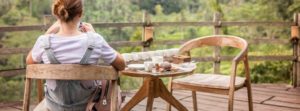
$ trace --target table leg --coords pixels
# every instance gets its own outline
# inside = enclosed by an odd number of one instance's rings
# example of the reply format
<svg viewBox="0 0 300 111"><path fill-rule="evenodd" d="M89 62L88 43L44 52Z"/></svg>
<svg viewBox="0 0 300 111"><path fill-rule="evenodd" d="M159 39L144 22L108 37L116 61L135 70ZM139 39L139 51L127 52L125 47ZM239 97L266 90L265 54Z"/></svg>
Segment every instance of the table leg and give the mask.
<svg viewBox="0 0 300 111"><path fill-rule="evenodd" d="M167 102L169 103L177 109L177 110L182 111L189 111L177 100L176 99L173 95L172 97L172 95L167 89L163 83L162 80L159 79L158 83L160 87L158 88L160 88L159 92L160 90L159 96Z"/></svg>
<svg viewBox="0 0 300 111"><path fill-rule="evenodd" d="M152 111L153 104L155 95L155 91L156 92L154 88L155 88L155 83L156 85L155 81L151 80L149 82L148 96L147 101L146 111Z"/></svg>
<svg viewBox="0 0 300 111"><path fill-rule="evenodd" d="M146 97L148 97L146 111L152 111L153 104L154 98L160 97L180 111L189 111L178 101L177 101L167 89L165 85L163 84L162 80L157 77L146 77L144 80L142 87L139 90L135 95L136 96L132 97L130 101L123 107L121 111L128 111L132 109L132 108Z"/></svg>
<svg viewBox="0 0 300 111"><path fill-rule="evenodd" d="M147 97L148 91L148 85L149 81L145 80L143 84L139 90L135 95L136 96L133 96L129 102L123 107L121 111L129 111L137 104L145 98Z"/></svg>

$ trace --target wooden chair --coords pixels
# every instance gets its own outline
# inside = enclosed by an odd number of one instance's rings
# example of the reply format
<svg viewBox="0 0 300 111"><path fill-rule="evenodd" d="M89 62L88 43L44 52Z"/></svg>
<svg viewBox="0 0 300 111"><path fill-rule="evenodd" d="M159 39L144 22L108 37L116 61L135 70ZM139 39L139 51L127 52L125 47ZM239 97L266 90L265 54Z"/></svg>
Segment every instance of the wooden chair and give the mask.
<svg viewBox="0 0 300 111"><path fill-rule="evenodd" d="M228 102L228 111L232 111L233 109L234 96L234 92L244 86L248 87L247 88L249 111L253 110L252 98L251 89L251 84L249 70L247 51L248 49L248 43L244 39L237 37L233 36L218 35L208 36L194 39L189 41L182 45L179 51L179 55L185 55L190 56L190 50L204 46L217 46L222 47L227 46L235 48L241 49L240 53L232 60L231 70L231 74L229 76L225 75L211 74L194 74L181 78L175 79L169 83L169 90L178 89L187 90L191 90L192 92L193 103L194 111L197 111L196 91L220 94L229 95ZM243 61L245 69L245 77L237 77L236 74L237 66L240 61ZM167 110L170 110L170 106L168 106Z"/></svg>
<svg viewBox="0 0 300 111"><path fill-rule="evenodd" d="M26 74L25 89L24 93L23 110L25 111L29 111L30 100L30 96L32 79L38 79L36 80L47 79L68 80L112 80L112 88L113 86L111 97L111 106L110 106L112 111L116 111L118 110L117 103L118 103L117 98L118 94L117 93L118 84L117 86L118 73L113 67L109 66L88 65L70 64L35 64L31 65L28 65L26 70ZM39 94L38 99L40 103L42 99L42 85L40 81L38 87L38 91Z"/></svg>

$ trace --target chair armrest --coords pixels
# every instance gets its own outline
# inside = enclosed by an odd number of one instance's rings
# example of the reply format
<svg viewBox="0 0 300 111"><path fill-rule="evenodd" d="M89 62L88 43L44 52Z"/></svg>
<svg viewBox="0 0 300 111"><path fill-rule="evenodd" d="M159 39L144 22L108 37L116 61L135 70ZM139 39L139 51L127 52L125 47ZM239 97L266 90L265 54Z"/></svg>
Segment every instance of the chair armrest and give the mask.
<svg viewBox="0 0 300 111"><path fill-rule="evenodd" d="M246 55L247 57L247 50L246 49L244 50L236 56L235 57L232 61L233 62L237 62L238 63L242 60L243 60Z"/></svg>

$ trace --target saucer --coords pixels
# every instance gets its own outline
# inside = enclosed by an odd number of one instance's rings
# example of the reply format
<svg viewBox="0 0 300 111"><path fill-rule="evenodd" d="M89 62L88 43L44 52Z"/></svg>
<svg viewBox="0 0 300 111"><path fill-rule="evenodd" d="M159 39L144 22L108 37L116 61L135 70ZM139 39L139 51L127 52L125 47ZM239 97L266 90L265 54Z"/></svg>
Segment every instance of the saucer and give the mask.
<svg viewBox="0 0 300 111"><path fill-rule="evenodd" d="M138 70L144 70L145 66L144 64L129 64L128 67L129 69Z"/></svg>

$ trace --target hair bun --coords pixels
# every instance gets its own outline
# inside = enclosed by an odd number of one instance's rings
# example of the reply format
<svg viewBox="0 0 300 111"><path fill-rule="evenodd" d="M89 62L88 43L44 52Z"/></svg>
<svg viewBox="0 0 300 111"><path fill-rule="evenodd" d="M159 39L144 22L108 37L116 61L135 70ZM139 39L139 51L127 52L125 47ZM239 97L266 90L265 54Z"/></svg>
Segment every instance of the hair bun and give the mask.
<svg viewBox="0 0 300 111"><path fill-rule="evenodd" d="M69 14L66 8L62 5L58 8L58 14L60 17L60 19L64 20L62 21L67 21L69 17Z"/></svg>
<svg viewBox="0 0 300 111"><path fill-rule="evenodd" d="M54 0L54 2L52 6L52 10L53 14L54 15L59 19L64 22L68 22L71 21L77 16L82 14L83 7L82 4L82 0Z"/></svg>

